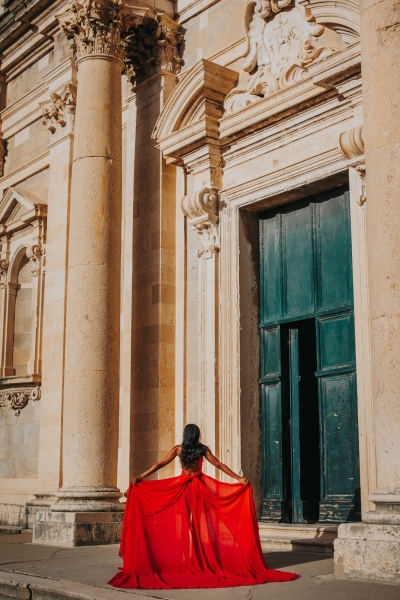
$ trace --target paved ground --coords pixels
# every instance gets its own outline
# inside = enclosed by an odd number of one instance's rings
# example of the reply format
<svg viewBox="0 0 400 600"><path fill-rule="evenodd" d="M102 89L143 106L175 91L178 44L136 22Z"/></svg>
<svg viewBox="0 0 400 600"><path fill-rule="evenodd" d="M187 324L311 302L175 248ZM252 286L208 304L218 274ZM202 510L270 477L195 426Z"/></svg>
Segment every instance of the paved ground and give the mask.
<svg viewBox="0 0 400 600"><path fill-rule="evenodd" d="M215 600L282 600L294 598L298 600L384 600L400 600L400 586L369 582L338 579L333 576L333 559L329 555L294 552L270 552L265 555L269 567L298 572L301 576L299 580L286 583L270 584L248 588L234 588L219 590L197 590L143 591L127 592L128 596L138 595L167 600L203 600L211 598ZM64 580L63 587L69 587L65 580L71 582L71 590L90 597L96 595L97 599L102 597L101 587L105 598L112 598L114 594L106 593L105 588L119 597L121 595L105 583L114 575L121 563L117 545L66 549L31 544L29 534L9 535L3 533L0 537L0 578L15 579L22 574L43 578L43 585L51 586L51 580ZM93 589L84 586L96 586L95 595Z"/></svg>

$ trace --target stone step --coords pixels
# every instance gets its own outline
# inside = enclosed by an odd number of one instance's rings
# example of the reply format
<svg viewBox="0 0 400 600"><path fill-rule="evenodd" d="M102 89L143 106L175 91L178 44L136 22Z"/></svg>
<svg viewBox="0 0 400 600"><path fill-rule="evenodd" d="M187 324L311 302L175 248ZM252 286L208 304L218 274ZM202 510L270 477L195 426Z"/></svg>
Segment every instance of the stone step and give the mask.
<svg viewBox="0 0 400 600"><path fill-rule="evenodd" d="M32 534L33 530L32 529L24 528L19 526L1 525L0 526L0 534Z"/></svg>
<svg viewBox="0 0 400 600"><path fill-rule="evenodd" d="M292 539L285 537L272 536L267 539L260 540L264 552L275 550L278 551L288 551L309 552L316 553L333 554L333 540L309 539Z"/></svg>
<svg viewBox="0 0 400 600"><path fill-rule="evenodd" d="M260 522L259 527L260 537L263 550L268 551L274 550L291 551L312 552L329 554L333 554L333 543L338 534L338 527L334 525L306 524L294 524L268 523Z"/></svg>

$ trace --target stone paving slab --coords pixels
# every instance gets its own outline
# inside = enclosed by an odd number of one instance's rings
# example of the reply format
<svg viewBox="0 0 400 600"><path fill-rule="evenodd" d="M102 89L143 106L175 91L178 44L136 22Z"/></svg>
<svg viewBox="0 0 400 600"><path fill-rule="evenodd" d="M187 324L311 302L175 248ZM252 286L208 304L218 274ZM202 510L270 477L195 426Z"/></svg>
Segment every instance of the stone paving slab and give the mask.
<svg viewBox="0 0 400 600"><path fill-rule="evenodd" d="M60 600L68 598L75 600L142 600L146 597L161 600L243 600L282 600L294 598L298 600L377 600L400 600L400 586L380 583L338 578L333 576L333 559L330 555L295 552L270 552L265 555L270 567L300 573L300 579L291 582L258 586L207 590L171 590L165 591L143 590L119 590L107 586L106 582L114 575L121 564L117 545L79 548L65 548L31 545L28 536L12 535L0 535L0 596L5 595L10 600L11 596L9 592L5 593L5 581L17 583L23 586L28 596L19 596L20 600Z"/></svg>

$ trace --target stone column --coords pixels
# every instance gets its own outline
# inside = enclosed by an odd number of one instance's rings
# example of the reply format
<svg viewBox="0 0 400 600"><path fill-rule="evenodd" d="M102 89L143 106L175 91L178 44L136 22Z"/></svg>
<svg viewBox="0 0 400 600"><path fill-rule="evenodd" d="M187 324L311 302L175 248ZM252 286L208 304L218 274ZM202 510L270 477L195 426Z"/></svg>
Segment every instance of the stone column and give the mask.
<svg viewBox="0 0 400 600"><path fill-rule="evenodd" d="M78 76L70 208L66 312L62 466L62 486L57 495L59 499L48 512L38 514L34 535L35 542L56 543L69 546L118 542L123 507L119 502L121 494L116 486L117 478L119 383L121 234L122 180L122 124L121 73L123 69L124 47L123 35L126 19L121 6L107 1L95 3L87 0L78 5L74 4L58 18L65 34L73 40L77 60Z"/></svg>
<svg viewBox="0 0 400 600"><path fill-rule="evenodd" d="M376 489L370 497L377 510L363 514L363 524L340 525L339 538L335 545L337 571L349 575L389 581L400 581L399 565L400 557L400 383L400 127L400 72L398 65L400 51L398 29L400 18L400 2L391 0L361 0L361 38L364 120L363 135L365 144L367 245L370 311L372 384L373 404L372 409L375 438L376 474Z"/></svg>

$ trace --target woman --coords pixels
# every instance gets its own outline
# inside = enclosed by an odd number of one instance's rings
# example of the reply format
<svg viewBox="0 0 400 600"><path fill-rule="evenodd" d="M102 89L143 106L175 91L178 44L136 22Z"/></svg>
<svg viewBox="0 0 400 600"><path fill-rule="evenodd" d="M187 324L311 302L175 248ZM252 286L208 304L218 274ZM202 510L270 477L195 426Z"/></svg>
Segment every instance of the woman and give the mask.
<svg viewBox="0 0 400 600"><path fill-rule="evenodd" d="M175 446L165 458L140 475L132 479L128 492L121 538L120 555L123 559L123 568L109 583L118 588L144 589L214 588L255 585L267 582L288 581L297 578L296 574L268 569L264 561L260 541L251 485L247 479L236 474L214 456L208 447L200 443L200 431L196 424L185 426L182 445ZM182 472L180 476L163 480L141 482L144 478L170 463L176 456L180 458ZM202 463L204 457L214 466L240 483L234 484L223 483L202 473Z"/></svg>

